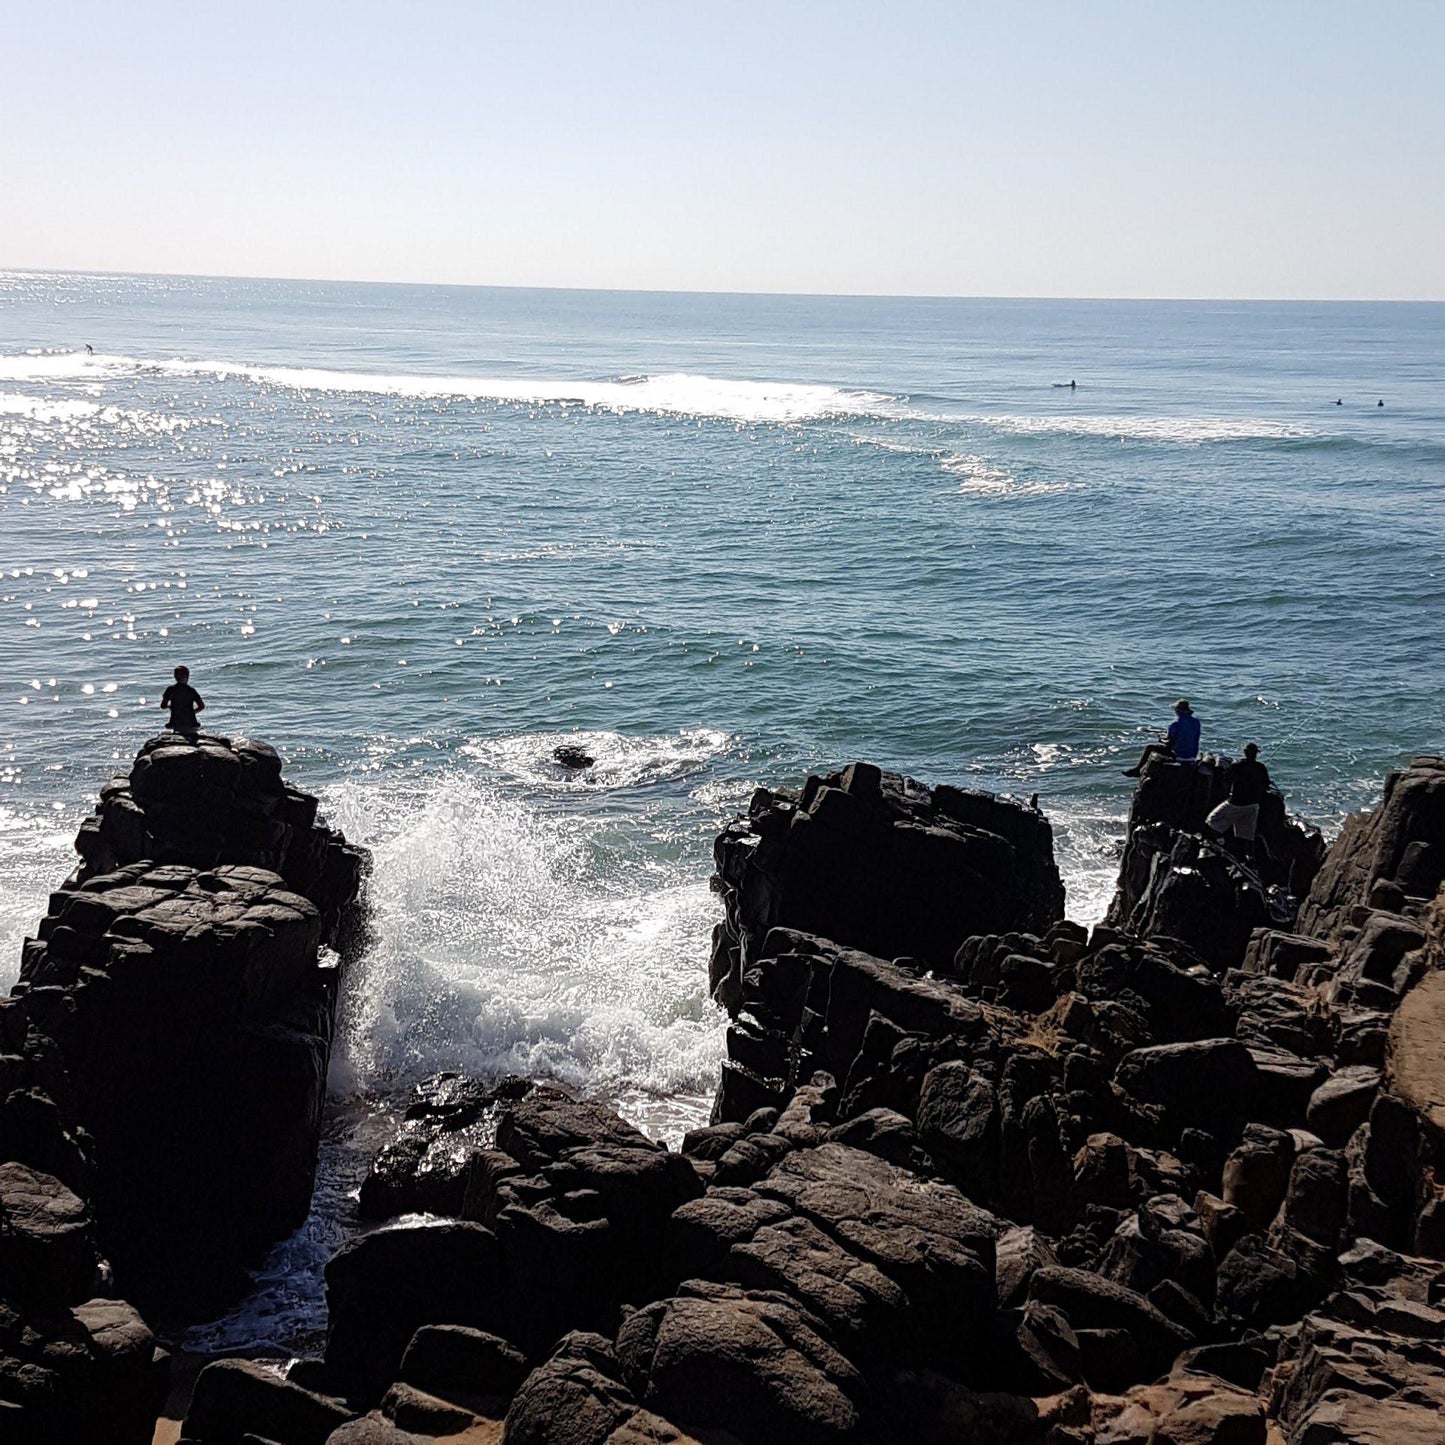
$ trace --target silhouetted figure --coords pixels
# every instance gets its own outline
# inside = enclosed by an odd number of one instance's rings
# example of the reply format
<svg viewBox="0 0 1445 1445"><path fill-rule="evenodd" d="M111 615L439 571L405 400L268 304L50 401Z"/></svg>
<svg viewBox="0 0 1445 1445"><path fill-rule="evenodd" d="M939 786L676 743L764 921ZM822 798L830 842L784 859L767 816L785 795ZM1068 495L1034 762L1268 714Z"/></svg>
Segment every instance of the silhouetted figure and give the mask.
<svg viewBox="0 0 1445 1445"><path fill-rule="evenodd" d="M1069 383L1069 387L1071 391L1076 390L1077 385L1076 380L1071 379L1071 382Z"/></svg>
<svg viewBox="0 0 1445 1445"><path fill-rule="evenodd" d="M164 690L159 706L170 711L168 727L171 731L193 735L199 731L197 715L206 705L200 695L189 683L189 669L182 665L174 669L175 683Z"/></svg>
<svg viewBox="0 0 1445 1445"><path fill-rule="evenodd" d="M1255 743L1245 745L1243 758L1232 765L1227 774L1228 798L1209 813L1206 820L1209 827L1222 837L1233 834L1245 843L1255 843L1259 809L1270 787L1270 778L1266 767L1257 761L1258 748Z"/></svg>
<svg viewBox="0 0 1445 1445"><path fill-rule="evenodd" d="M1377 407L1383 408L1385 404L1383 399L1377 400Z"/></svg>
<svg viewBox="0 0 1445 1445"><path fill-rule="evenodd" d="M94 349L91 344L87 343L85 346L85 350L88 355L94 355Z"/></svg>
<svg viewBox="0 0 1445 1445"><path fill-rule="evenodd" d="M1189 701L1181 698L1174 705L1175 718L1160 741L1149 744L1143 751L1138 764L1133 769L1124 770L1125 777L1138 778L1151 758L1155 756L1169 757L1175 762L1192 765L1198 760L1201 725L1193 714Z"/></svg>
<svg viewBox="0 0 1445 1445"><path fill-rule="evenodd" d="M1337 399L1336 406L1342 406L1342 399Z"/></svg>

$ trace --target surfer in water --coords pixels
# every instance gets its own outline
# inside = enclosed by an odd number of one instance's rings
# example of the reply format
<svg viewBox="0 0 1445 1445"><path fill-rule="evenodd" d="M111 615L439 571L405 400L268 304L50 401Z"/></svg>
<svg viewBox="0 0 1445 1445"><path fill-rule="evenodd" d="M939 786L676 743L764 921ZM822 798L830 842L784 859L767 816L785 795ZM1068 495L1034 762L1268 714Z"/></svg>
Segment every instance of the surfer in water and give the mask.
<svg viewBox="0 0 1445 1445"><path fill-rule="evenodd" d="M85 347L85 351L87 355L94 355L94 349L92 345L86 342Z"/></svg>

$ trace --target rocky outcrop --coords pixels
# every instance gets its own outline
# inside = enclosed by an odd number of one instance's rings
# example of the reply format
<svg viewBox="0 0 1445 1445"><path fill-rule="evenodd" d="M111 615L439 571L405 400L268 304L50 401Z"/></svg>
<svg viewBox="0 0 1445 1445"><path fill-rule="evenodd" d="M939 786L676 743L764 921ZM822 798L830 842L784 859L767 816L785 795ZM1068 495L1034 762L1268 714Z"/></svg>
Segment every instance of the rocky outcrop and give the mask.
<svg viewBox="0 0 1445 1445"><path fill-rule="evenodd" d="M1227 796L1228 759L1205 758L1198 766L1182 766L1157 757L1149 762L1132 803L1119 881L1106 921L1140 936L1182 938L1217 970L1240 965L1253 931L1268 928L1288 931L1322 861L1325 846L1318 832L1287 816L1282 795L1272 787L1259 811L1256 847L1219 840L1206 825L1207 813Z"/></svg>
<svg viewBox="0 0 1445 1445"><path fill-rule="evenodd" d="M204 1372L184 1432L199 1445L248 1439L398 1445L446 1435L547 1445L726 1440L744 1445L955 1445L1252 1445L1437 1439L1445 1386L1445 1270L1438 1177L1445 1110L1445 906L1404 893L1398 868L1348 914L1282 915L1238 939L1239 908L1216 928L1208 898L1149 931L1061 922L1048 885L1047 835L994 799L959 830L937 825L941 795L855 767L793 795L771 795L718 845L728 920L715 981L733 1016L713 1120L668 1151L604 1107L532 1081L441 1075L418 1089L360 1192L366 1232L335 1255L327 1271L330 1330L324 1359L277 1367L228 1362ZM53 1269L67 1290L92 1290L105 1275L78 1199ZM1005 858L1000 842L1034 860L984 904L973 863L940 891L936 858ZM52 1161L84 1174L99 1148L81 1129ZM860 852L840 886L826 866L832 829ZM1151 869L1141 903L1168 901L1173 863ZM1294 837L1293 888L1314 868L1308 836ZM1421 825L1402 817L1397 832L1418 843ZM1332 851L1330 877L1355 875ZM992 843L969 833L989 816Z"/></svg>
<svg viewBox="0 0 1445 1445"><path fill-rule="evenodd" d="M91 1144L90 1192L105 1248L124 1290L171 1303L225 1289L262 1246L294 1229L307 1214L318 1144L338 975L336 960L321 957L318 909L267 870L229 865L202 872L189 867L139 863L54 895L38 939L27 945L14 1000L64 1058L69 1111Z"/></svg>
<svg viewBox="0 0 1445 1445"><path fill-rule="evenodd" d="M75 845L82 862L66 886L76 886L143 861L156 865L177 863L205 871L221 865L247 865L278 874L286 888L307 898L318 911L322 939L329 947L344 949L361 916L354 906L367 862L365 852L348 845L341 834L318 821L318 799L284 783L280 756L266 742L167 732L148 741L139 752L129 774L116 777L102 789L96 813L82 823Z"/></svg>
<svg viewBox="0 0 1445 1445"><path fill-rule="evenodd" d="M1063 914L1063 886L1053 857L1050 825L1039 811L990 794L943 786L932 789L860 761L838 773L809 778L800 791L758 789L744 818L726 828L716 842L714 888L722 894L726 920L715 930L710 975L713 994L732 1011L740 996L742 976L775 926L822 934L836 943L885 958L912 957L925 967L946 965L965 937L1017 928L1044 931Z"/></svg>
<svg viewBox="0 0 1445 1445"><path fill-rule="evenodd" d="M276 753L262 744L168 735L145 745L129 777L110 784L77 840L81 865L56 893L23 955L18 983L0 1007L0 1296L0 1389L0 1399L23 1412L25 1438L150 1440L166 1362L142 1320L116 1293L183 1316L245 1282L245 1266L307 1216L315 1166L340 962L327 945L343 943L357 926L364 855L316 822L316 800L283 785Z"/></svg>
<svg viewBox="0 0 1445 1445"><path fill-rule="evenodd" d="M1300 907L1299 932L1334 945L1347 941L1360 927L1362 910L1379 910L1410 920L1417 919L1445 882L1445 757L1419 756L1407 767L1386 776L1383 801L1371 813L1357 813L1348 818Z"/></svg>

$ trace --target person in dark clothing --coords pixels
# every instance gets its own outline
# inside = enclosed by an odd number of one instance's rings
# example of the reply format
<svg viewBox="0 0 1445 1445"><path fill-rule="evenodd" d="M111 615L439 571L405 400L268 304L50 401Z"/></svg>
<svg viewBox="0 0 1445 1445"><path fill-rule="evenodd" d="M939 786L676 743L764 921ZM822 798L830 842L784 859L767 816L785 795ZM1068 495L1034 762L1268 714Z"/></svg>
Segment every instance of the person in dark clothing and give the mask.
<svg viewBox="0 0 1445 1445"><path fill-rule="evenodd" d="M200 695L189 683L189 669L182 665L174 669L174 684L166 688L161 698L160 707L170 711L168 726L171 731L186 734L195 734L199 731L197 714L207 706Z"/></svg>
<svg viewBox="0 0 1445 1445"><path fill-rule="evenodd" d="M1189 700L1181 698L1174 704L1175 720L1169 726L1163 739L1145 747L1136 766L1123 772L1126 777L1139 778L1151 757L1165 756L1176 762L1193 766L1198 760L1201 725L1193 714Z"/></svg>
<svg viewBox="0 0 1445 1445"><path fill-rule="evenodd" d="M1243 758L1232 765L1227 773L1228 797L1210 812L1206 820L1211 829L1222 836L1232 833L1245 842L1255 841L1259 810L1271 785L1268 770L1257 760L1258 746L1251 743L1245 746Z"/></svg>

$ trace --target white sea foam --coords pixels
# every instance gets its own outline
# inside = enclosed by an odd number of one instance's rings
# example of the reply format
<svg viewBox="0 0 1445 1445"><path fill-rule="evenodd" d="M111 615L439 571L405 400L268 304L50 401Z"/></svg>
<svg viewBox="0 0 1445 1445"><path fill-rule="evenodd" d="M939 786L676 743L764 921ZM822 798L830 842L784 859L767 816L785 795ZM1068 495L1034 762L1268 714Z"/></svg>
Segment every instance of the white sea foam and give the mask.
<svg viewBox="0 0 1445 1445"><path fill-rule="evenodd" d="M328 809L349 834L373 847L377 859L372 885L376 941L351 984L334 1083L345 1091L395 1086L443 1068L551 1076L594 1093L636 1088L657 1095L710 1088L722 1050L722 1020L707 996L705 957L716 905L694 860L682 865L647 849L646 819L610 811L594 797L582 808L546 807L478 772L459 769L425 777L379 774L337 786L327 796Z"/></svg>
<svg viewBox="0 0 1445 1445"><path fill-rule="evenodd" d="M733 740L725 731L696 727L663 738L630 736L608 731L547 732L480 739L463 746L461 751L506 777L535 787L592 791L640 786L687 777L727 750ZM578 771L555 763L553 752L563 746L579 749L595 760L592 766Z"/></svg>
<svg viewBox="0 0 1445 1445"><path fill-rule="evenodd" d="M952 454L941 458L940 467L945 473L959 478L958 491L965 495L988 497L1006 497L1047 495L1069 490L1072 484L1066 481L1022 480L1006 469L981 456L970 454Z"/></svg>
<svg viewBox="0 0 1445 1445"><path fill-rule="evenodd" d="M1317 436L1319 432L1300 425L1263 419L1175 416L1141 416L1122 414L1093 415L1079 414L1038 416L1034 415L956 415L949 420L1015 435L1068 435L1193 445L1230 441L1299 439Z"/></svg>

